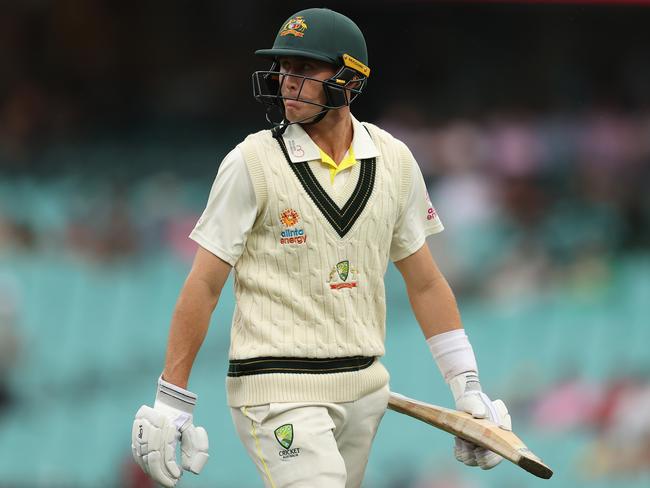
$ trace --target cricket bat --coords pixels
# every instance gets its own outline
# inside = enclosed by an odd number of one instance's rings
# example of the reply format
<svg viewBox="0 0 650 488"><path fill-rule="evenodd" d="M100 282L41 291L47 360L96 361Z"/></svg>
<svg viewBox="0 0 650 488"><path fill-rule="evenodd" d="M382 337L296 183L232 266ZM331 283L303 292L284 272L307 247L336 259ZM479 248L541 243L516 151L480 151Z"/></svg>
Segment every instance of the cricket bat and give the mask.
<svg viewBox="0 0 650 488"><path fill-rule="evenodd" d="M470 414L414 400L391 391L388 408L394 411L410 416L442 430L492 451L534 475L544 479L550 479L554 472L537 456L512 432L501 428L489 420L473 418Z"/></svg>

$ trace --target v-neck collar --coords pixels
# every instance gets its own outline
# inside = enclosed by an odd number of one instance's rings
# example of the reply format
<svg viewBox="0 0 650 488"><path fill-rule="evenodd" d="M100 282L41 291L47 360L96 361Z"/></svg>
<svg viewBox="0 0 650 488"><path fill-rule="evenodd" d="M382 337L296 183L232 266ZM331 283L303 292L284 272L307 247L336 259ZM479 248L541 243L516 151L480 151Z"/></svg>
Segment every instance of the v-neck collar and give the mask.
<svg viewBox="0 0 650 488"><path fill-rule="evenodd" d="M363 211L373 191L376 172L376 161L375 157L361 159L359 163L360 169L357 183L350 197L342 208L338 206L320 184L308 164L311 159L298 162L292 161L284 138L278 134L273 134L279 145L290 167L311 199L341 238L345 236L353 226ZM370 138L366 128L359 124L361 130Z"/></svg>

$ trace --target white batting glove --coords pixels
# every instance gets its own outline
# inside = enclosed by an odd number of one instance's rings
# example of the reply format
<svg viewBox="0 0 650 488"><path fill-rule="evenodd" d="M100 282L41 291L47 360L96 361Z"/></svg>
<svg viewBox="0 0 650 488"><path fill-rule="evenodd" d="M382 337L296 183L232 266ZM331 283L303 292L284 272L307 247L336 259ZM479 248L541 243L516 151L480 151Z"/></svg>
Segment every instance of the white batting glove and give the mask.
<svg viewBox="0 0 650 488"><path fill-rule="evenodd" d="M183 469L199 474L209 457L207 452L209 445L207 433L204 428L193 426L193 410L198 397L190 392L159 378L157 394L153 408L145 405L141 406L136 415L132 431L132 453L136 462L153 480L167 488L174 487L182 475ZM177 462L176 446L180 439L181 449L181 469Z"/></svg>
<svg viewBox="0 0 650 488"><path fill-rule="evenodd" d="M491 401L486 394L482 392L477 372L472 371L457 375L449 381L456 405L456 409L470 414L475 418L487 418L505 430L512 430L510 416L505 405L502 400ZM456 437L454 452L457 460L469 466L478 466L482 469L491 469L500 463L504 459L491 451Z"/></svg>

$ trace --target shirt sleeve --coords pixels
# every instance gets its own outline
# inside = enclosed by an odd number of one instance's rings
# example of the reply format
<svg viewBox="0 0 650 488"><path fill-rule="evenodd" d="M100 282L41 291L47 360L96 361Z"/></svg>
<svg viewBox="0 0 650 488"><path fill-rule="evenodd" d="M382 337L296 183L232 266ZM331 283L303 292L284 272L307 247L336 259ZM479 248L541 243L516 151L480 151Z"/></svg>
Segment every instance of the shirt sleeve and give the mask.
<svg viewBox="0 0 650 488"><path fill-rule="evenodd" d="M257 204L253 185L247 167L240 149L236 147L223 159L211 189L206 207L189 237L202 247L233 266L242 254L248 237L256 219L257 211Z"/></svg>
<svg viewBox="0 0 650 488"><path fill-rule="evenodd" d="M420 169L415 159L411 157L412 163L412 180L410 193L403 212L395 226L392 238L390 253L391 261L398 261L409 256L422 247L425 242L427 236L440 232L445 229L429 197L425 182Z"/></svg>

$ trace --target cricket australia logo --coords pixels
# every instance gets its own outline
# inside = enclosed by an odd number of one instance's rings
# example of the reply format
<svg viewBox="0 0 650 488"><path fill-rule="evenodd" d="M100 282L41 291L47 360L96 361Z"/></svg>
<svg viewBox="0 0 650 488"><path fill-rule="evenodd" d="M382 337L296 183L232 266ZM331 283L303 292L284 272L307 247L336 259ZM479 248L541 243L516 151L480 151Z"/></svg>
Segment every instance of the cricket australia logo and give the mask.
<svg viewBox="0 0 650 488"><path fill-rule="evenodd" d="M274 433L275 437L278 442L284 449L279 451L278 454L283 460L298 457L300 453L300 448L291 448L294 439L293 424L285 424L275 429Z"/></svg>
<svg viewBox="0 0 650 488"><path fill-rule="evenodd" d="M328 281L331 289L336 290L347 288L356 288L359 282L357 281L359 273L357 269L351 266L347 259L336 264L329 273Z"/></svg>
<svg viewBox="0 0 650 488"><path fill-rule="evenodd" d="M281 245L292 244L306 244L307 236L303 228L298 228L297 225L299 223L300 219L298 212L290 208L282 211L280 215L280 221L285 228L285 229L281 231L280 243Z"/></svg>
<svg viewBox="0 0 650 488"><path fill-rule="evenodd" d="M307 30L308 26L303 16L298 16L290 19L284 24L280 32L280 36L283 37L288 35L292 35L296 37L303 37L306 30Z"/></svg>
<svg viewBox="0 0 650 488"><path fill-rule="evenodd" d="M292 424L286 424L277 428L274 432L275 437L279 444L286 449L290 448L293 442L293 428Z"/></svg>

